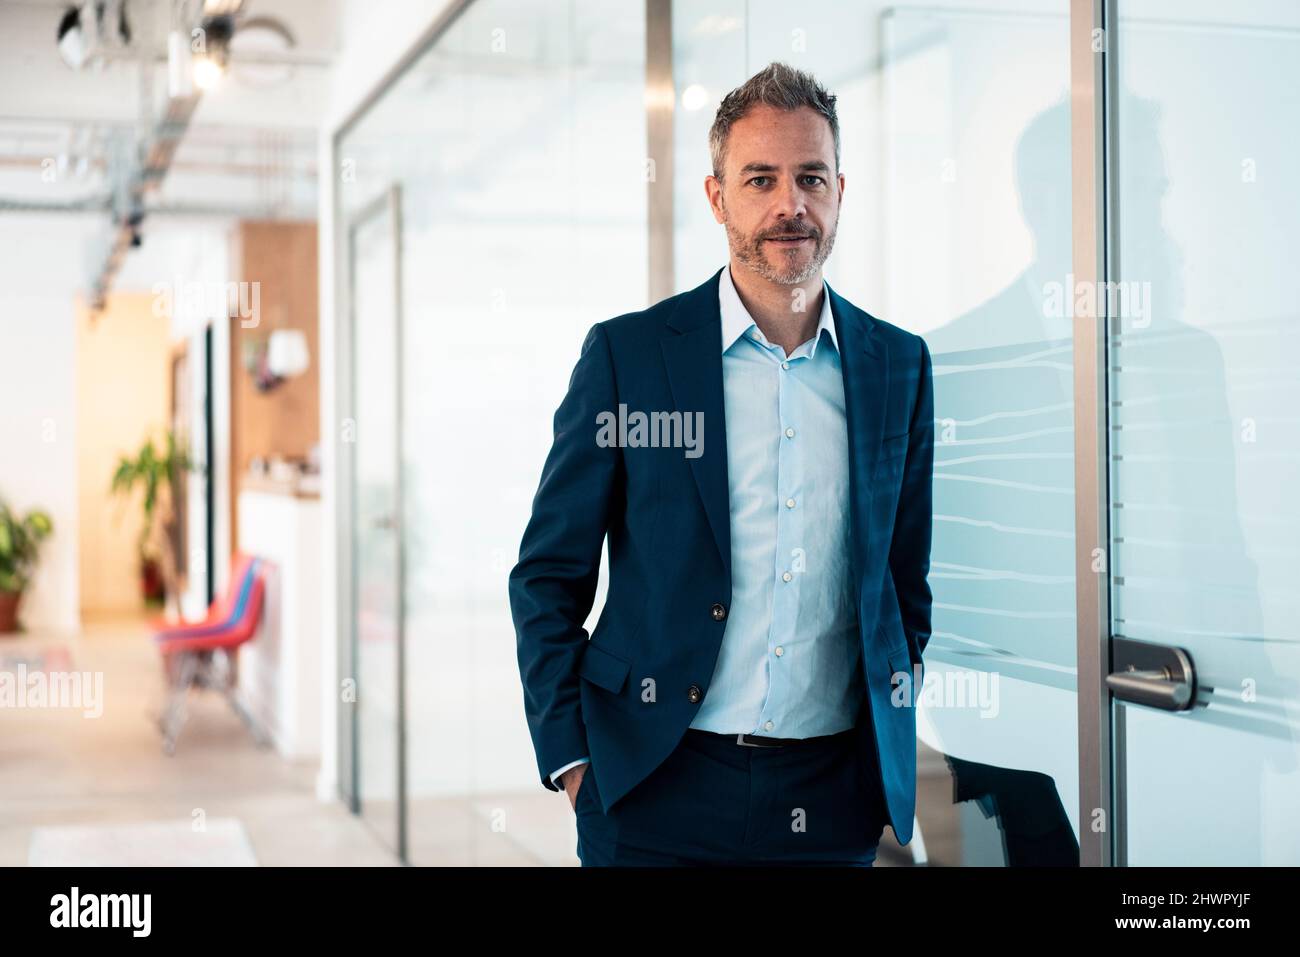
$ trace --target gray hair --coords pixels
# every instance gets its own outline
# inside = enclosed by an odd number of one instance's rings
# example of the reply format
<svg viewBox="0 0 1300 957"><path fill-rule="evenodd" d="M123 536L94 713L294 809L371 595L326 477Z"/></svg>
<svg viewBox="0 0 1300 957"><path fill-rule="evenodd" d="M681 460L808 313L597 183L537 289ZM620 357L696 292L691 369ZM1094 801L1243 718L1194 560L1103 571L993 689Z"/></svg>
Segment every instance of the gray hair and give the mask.
<svg viewBox="0 0 1300 957"><path fill-rule="evenodd" d="M807 106L829 121L834 143L836 173L840 164L840 133L835 106L836 96L822 87L812 75L779 62L773 62L724 97L719 107L709 134L709 145L714 176L721 180L727 139L732 125L757 105L766 105L788 112Z"/></svg>

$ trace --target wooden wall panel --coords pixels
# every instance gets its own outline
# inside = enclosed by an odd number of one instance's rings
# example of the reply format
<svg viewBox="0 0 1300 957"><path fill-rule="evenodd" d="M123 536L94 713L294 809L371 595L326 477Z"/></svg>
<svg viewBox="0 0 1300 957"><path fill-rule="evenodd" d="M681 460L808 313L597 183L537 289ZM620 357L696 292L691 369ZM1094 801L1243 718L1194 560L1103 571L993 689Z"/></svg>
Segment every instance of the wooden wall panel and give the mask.
<svg viewBox="0 0 1300 957"><path fill-rule="evenodd" d="M238 492L253 457L305 458L320 438L317 255L317 224L245 221L234 231L232 258L238 281L259 284L260 313L255 327L244 328L241 316L231 316L231 420L232 548L238 550ZM273 329L296 328L306 335L311 366L303 375L289 380L267 393L259 392L244 365L244 343L251 338L265 338Z"/></svg>

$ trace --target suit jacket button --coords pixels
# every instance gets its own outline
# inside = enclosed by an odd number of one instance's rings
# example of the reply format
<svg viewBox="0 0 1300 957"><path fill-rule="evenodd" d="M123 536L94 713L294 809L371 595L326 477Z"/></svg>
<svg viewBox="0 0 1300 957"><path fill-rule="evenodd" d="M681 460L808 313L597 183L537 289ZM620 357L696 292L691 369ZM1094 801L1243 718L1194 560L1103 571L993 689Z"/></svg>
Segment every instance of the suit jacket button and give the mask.
<svg viewBox="0 0 1300 957"><path fill-rule="evenodd" d="M687 690L688 700L692 703L698 703L702 700L703 694L702 690L696 685L691 685Z"/></svg>
<svg viewBox="0 0 1300 957"><path fill-rule="evenodd" d="M727 611L726 607L720 603L715 603L712 607L711 612L712 616L715 621L721 621L725 619Z"/></svg>

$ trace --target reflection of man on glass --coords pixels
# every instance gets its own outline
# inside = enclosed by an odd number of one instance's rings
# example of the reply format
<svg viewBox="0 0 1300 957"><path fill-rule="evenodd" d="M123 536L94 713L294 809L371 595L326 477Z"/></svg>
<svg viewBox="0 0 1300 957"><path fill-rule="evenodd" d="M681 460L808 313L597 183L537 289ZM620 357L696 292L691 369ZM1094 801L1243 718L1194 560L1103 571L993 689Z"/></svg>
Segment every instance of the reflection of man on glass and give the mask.
<svg viewBox="0 0 1300 957"><path fill-rule="evenodd" d="M527 718L544 786L567 791L576 813L583 864L813 863L871 865L886 822L904 844L911 838L915 801L915 718L912 706L930 626L929 566L933 413L929 351L921 339L868 315L832 291L821 275L833 245L843 190L835 99L809 75L774 63L723 99L709 137L714 172L704 183L715 219L726 227L731 262L694 290L592 327L555 420L555 434L510 584ZM604 540L609 540L609 597L589 642L582 626L592 606ZM685 450L673 423L701 422L698 447ZM617 416L619 441L611 443L608 424Z"/></svg>

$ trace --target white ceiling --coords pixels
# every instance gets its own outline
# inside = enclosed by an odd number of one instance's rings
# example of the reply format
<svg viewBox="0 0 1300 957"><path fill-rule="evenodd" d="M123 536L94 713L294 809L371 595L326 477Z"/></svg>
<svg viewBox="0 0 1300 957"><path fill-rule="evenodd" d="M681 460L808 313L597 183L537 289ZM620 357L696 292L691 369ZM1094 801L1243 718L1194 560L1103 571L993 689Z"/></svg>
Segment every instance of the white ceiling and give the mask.
<svg viewBox="0 0 1300 957"><path fill-rule="evenodd" d="M81 198L101 198L107 193L114 143L130 145L160 116L167 95L166 34L171 14L171 0L127 0L127 13L140 59L117 59L77 71L64 64L56 45L57 26L68 4L65 0L0 0L0 202L17 200L51 207ZM292 64L283 82L270 88L243 81L235 69L218 88L203 95L163 188L150 204L211 205L222 203L232 208L309 210L313 207L317 130L327 106L330 64L336 52L339 0L246 0L242 17L262 16L278 18L296 37Z"/></svg>
<svg viewBox="0 0 1300 957"><path fill-rule="evenodd" d="M115 62L100 69L72 70L63 63L56 46L57 25L68 4L59 0L0 0L0 118L29 117L130 122L139 119L142 81L139 63ZM195 118L196 122L271 127L313 127L319 122L328 67L299 65L287 85L270 91L233 82L206 96ZM248 16L272 16L285 23L297 39L296 53L327 62L337 50L337 0L245 0L244 13ZM165 33L170 3L165 0L127 0L127 13L139 45L151 49L155 97L166 92Z"/></svg>

